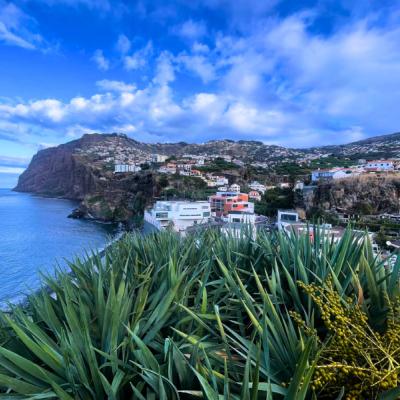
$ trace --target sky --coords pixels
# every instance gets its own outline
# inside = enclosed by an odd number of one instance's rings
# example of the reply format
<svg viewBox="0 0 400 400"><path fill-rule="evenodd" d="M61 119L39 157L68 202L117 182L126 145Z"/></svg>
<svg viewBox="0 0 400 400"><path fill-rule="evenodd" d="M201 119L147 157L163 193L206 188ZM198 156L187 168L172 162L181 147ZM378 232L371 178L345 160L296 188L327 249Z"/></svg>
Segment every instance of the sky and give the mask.
<svg viewBox="0 0 400 400"><path fill-rule="evenodd" d="M149 142L201 142L222 138L255 140L292 147L301 147L344 143L399 130L400 78L400 0L298 0L130 0L0 0L0 187L11 187L37 150L79 138L83 133L104 132L122 132L137 140Z"/></svg>

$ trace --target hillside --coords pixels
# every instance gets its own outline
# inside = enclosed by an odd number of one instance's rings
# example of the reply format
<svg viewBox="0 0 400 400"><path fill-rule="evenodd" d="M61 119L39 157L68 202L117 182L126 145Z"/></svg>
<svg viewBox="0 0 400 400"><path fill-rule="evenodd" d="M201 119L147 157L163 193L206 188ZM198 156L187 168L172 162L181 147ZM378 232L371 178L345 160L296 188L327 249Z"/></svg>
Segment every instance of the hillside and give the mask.
<svg viewBox="0 0 400 400"><path fill-rule="evenodd" d="M353 159L360 158L372 159L377 158L395 158L400 157L400 133L395 133L391 134L378 136L342 145L331 146L327 146L311 149L313 151L319 151L333 154L337 156L346 156Z"/></svg>
<svg viewBox="0 0 400 400"><path fill-rule="evenodd" d="M47 196L67 198L81 201L81 205L73 215L109 221L126 221L163 192L159 181L160 177L154 170L131 174L115 175L114 164L142 164L151 160L154 153L167 156L200 155L216 156L228 155L254 167L264 166L253 177L274 182L280 178L302 176L317 164L344 163L360 158L397 157L400 153L400 134L387 135L339 146L330 146L308 149L291 149L278 146L266 145L257 141L214 140L202 144L176 143L145 143L134 140L123 134L88 134L77 140L52 148L41 150L33 158L28 168L20 177L15 190ZM201 189L194 178L188 178L184 184L187 193ZM167 185L172 190L182 188L182 183L171 178ZM246 168L241 168L237 175L243 177L247 175Z"/></svg>

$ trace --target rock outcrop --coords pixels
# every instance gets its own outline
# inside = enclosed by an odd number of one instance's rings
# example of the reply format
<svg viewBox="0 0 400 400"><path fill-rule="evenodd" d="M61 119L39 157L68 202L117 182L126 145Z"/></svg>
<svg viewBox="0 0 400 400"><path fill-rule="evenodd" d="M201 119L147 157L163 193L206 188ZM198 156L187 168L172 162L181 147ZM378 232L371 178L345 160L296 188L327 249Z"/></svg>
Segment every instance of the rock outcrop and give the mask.
<svg viewBox="0 0 400 400"><path fill-rule="evenodd" d="M377 176L373 175L354 178L349 178L331 182L319 184L312 194L307 194L304 198L306 208L309 209L313 207L328 211L334 209L348 213L363 214L398 213L400 205L400 179L396 177L388 175Z"/></svg>
<svg viewBox="0 0 400 400"><path fill-rule="evenodd" d="M66 198L81 201L79 207L71 213L70 217L95 219L106 222L125 222L142 213L145 206L152 200L158 189L156 178L153 173L145 171L136 174L128 173L115 175L112 170L103 162L98 162L92 155L88 156L83 150L97 145L107 139L130 140L119 135L84 135L81 139L53 148L41 150L34 156L28 168L19 178L15 191L32 193L44 196Z"/></svg>

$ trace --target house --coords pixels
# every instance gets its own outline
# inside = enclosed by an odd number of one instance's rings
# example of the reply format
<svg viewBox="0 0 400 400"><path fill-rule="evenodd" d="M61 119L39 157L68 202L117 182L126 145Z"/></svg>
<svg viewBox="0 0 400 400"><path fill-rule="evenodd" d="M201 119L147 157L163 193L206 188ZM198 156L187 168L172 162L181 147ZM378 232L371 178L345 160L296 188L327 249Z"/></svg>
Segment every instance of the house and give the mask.
<svg viewBox="0 0 400 400"><path fill-rule="evenodd" d="M333 179L333 174L334 174L333 170L327 169L319 169L311 172L311 181L313 182L317 182L321 180L329 180Z"/></svg>
<svg viewBox="0 0 400 400"><path fill-rule="evenodd" d="M145 221L151 224L159 230L169 227L177 232L184 232L189 227L195 225L209 222L211 217L211 212L210 203L206 201L197 201L193 202L189 201L157 201L151 210L145 210L144 217Z"/></svg>
<svg viewBox="0 0 400 400"><path fill-rule="evenodd" d="M279 230L283 229L288 225L296 223L299 221L299 215L297 211L295 210L278 210L277 221L277 226Z"/></svg>
<svg viewBox="0 0 400 400"><path fill-rule="evenodd" d="M157 163L161 163L165 162L168 158L168 156L159 154L152 154L151 159L151 161Z"/></svg>
<svg viewBox="0 0 400 400"><path fill-rule="evenodd" d="M115 164L114 169L114 173L122 173L133 172L133 173L141 171L141 167L137 165L133 164Z"/></svg>
<svg viewBox="0 0 400 400"><path fill-rule="evenodd" d="M197 158L195 165L198 166L203 166L205 165L205 161L204 158L199 158L198 160Z"/></svg>
<svg viewBox="0 0 400 400"><path fill-rule="evenodd" d="M253 182L249 184L249 186L252 190L257 191L262 194L264 194L266 190L266 186L262 184L257 181L253 181Z"/></svg>
<svg viewBox="0 0 400 400"><path fill-rule="evenodd" d="M311 178L312 182L325 181L341 179L353 177L359 175L361 171L350 168L333 168L331 169L319 169L312 172Z"/></svg>
<svg viewBox="0 0 400 400"><path fill-rule="evenodd" d="M211 211L215 216L219 217L224 215L228 215L232 211L244 211L254 213L254 203L249 202L249 198L248 194L241 193L230 191L217 192L215 195L209 197L210 207L211 205Z"/></svg>
<svg viewBox="0 0 400 400"><path fill-rule="evenodd" d="M366 171L393 171L394 169L394 162L390 160L373 160L373 161L366 162L368 163L364 167Z"/></svg>
<svg viewBox="0 0 400 400"><path fill-rule="evenodd" d="M215 183L216 184L212 186L221 186L228 185L229 182L227 178L223 176L215 176L212 174L207 174L207 179Z"/></svg>
<svg viewBox="0 0 400 400"><path fill-rule="evenodd" d="M169 163L164 166L160 167L158 170L159 173L174 174L177 172L176 164L173 163Z"/></svg>
<svg viewBox="0 0 400 400"><path fill-rule="evenodd" d="M253 213L241 212L237 212L233 211L229 213L223 226L222 225L221 233L227 236L232 237L238 238L249 235L252 239L256 239L256 215Z"/></svg>
<svg viewBox="0 0 400 400"><path fill-rule="evenodd" d="M261 201L261 194L258 192L254 190L253 190L249 192L249 198L257 201Z"/></svg>
<svg viewBox="0 0 400 400"><path fill-rule="evenodd" d="M196 169L191 169L191 176L195 176L200 177L202 176L202 172Z"/></svg>
<svg viewBox="0 0 400 400"><path fill-rule="evenodd" d="M208 188L209 187L216 187L217 185L215 181L207 179L203 180L206 182Z"/></svg>
<svg viewBox="0 0 400 400"><path fill-rule="evenodd" d="M240 185L236 184L232 184L230 187L230 191L239 193L240 191Z"/></svg>

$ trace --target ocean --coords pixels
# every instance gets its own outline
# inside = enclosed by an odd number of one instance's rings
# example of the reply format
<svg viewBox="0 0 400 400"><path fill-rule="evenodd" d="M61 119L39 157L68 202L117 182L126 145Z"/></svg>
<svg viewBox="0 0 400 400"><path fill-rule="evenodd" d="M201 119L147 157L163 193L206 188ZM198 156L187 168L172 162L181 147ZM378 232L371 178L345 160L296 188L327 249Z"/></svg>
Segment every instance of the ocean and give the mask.
<svg viewBox="0 0 400 400"><path fill-rule="evenodd" d="M0 306L4 306L8 302L15 303L23 299L25 295L40 288L40 272L47 274L52 274L58 264L65 266L66 260L72 260L76 257L84 255L86 251L94 250L104 247L111 238L117 231L117 226L97 223L92 221L78 220L66 218L77 203L69 200L45 198L23 193L17 193L7 189L0 189Z"/></svg>

